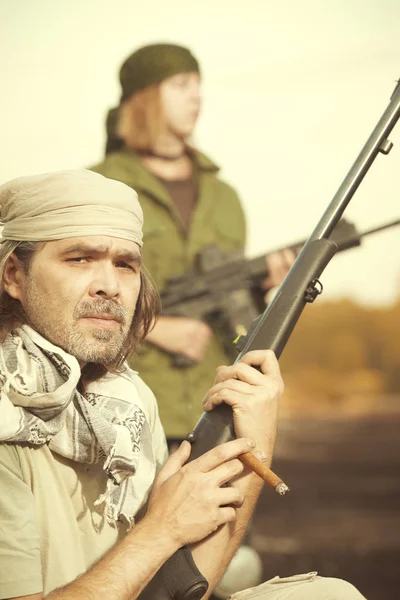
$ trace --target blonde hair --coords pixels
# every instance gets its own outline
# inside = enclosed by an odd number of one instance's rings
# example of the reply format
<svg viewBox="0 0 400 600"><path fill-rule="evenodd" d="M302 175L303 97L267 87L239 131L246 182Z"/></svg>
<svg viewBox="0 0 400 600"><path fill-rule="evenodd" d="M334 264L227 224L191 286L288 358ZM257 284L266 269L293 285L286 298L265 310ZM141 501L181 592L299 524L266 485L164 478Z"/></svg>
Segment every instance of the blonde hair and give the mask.
<svg viewBox="0 0 400 600"><path fill-rule="evenodd" d="M142 266L141 277L141 286L132 323L121 352L112 365L87 365L86 370L91 380L98 378L107 372L119 372L124 362L128 357L136 352L139 345L153 327L160 312L160 297L151 278L146 269ZM45 242L25 242L5 240L0 244L0 343L13 329L27 322L21 302L11 297L4 288L4 270L8 260L12 254L16 255L22 266L25 274L28 274L35 254Z"/></svg>
<svg viewBox="0 0 400 600"><path fill-rule="evenodd" d="M152 150L155 146L158 138L163 134L166 129L166 123L163 114L160 95L160 86L157 84L149 86L133 95L120 106L116 131L118 138L122 139L126 147L132 150Z"/></svg>

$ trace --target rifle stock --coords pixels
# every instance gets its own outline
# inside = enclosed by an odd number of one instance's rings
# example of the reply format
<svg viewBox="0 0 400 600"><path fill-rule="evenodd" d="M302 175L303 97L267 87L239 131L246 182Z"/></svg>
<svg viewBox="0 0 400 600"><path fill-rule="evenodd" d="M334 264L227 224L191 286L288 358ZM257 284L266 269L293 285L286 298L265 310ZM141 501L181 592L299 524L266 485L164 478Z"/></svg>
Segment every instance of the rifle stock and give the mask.
<svg viewBox="0 0 400 600"><path fill-rule="evenodd" d="M306 304L313 301L322 290L318 278L337 250L337 246L329 237L362 180L379 152L387 155L393 145L387 138L400 116L400 80L392 95L388 106L313 232L307 241L271 303L239 342L240 353L237 360L245 353L253 349L271 348L279 357L292 331ZM189 550L185 548L180 550L164 564L152 584L152 600L200 600L207 591L208 583L188 556ZM217 445L235 437L232 412L229 406L222 405L201 417L194 430L188 437L192 445L191 461ZM157 587L157 594L153 593Z"/></svg>

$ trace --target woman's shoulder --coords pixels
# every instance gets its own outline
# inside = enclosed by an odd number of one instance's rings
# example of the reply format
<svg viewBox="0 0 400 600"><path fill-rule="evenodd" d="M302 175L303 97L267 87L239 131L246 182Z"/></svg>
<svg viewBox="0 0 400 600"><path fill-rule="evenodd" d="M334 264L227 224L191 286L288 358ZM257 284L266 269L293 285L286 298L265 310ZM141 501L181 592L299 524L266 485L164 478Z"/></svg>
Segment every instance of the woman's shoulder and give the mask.
<svg viewBox="0 0 400 600"><path fill-rule="evenodd" d="M117 179L124 182L124 179L130 179L135 172L140 166L137 157L134 153L127 153L126 150L123 149L107 154L102 161L89 167L88 169L113 179Z"/></svg>

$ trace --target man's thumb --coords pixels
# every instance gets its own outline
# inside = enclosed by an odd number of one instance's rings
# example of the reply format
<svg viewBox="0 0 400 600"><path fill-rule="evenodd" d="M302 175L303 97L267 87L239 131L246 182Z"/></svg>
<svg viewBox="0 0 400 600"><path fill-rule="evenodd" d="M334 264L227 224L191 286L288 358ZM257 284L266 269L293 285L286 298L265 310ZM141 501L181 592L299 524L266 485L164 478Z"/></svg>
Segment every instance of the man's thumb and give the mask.
<svg viewBox="0 0 400 600"><path fill-rule="evenodd" d="M176 451L171 454L157 476L157 484L161 484L178 471L179 471L190 457L191 450L191 446L188 441L184 440L181 444Z"/></svg>

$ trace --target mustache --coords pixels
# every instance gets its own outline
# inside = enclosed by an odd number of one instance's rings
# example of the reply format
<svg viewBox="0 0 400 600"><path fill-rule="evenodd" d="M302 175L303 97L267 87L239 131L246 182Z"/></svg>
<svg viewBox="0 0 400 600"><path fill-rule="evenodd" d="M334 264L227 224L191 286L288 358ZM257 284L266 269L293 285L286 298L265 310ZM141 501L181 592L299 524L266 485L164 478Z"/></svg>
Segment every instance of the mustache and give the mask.
<svg viewBox="0 0 400 600"><path fill-rule="evenodd" d="M122 324L126 324L128 317L128 310L113 301L101 300L97 300L95 301L83 301L75 308L74 315L75 319L102 314L110 315Z"/></svg>

